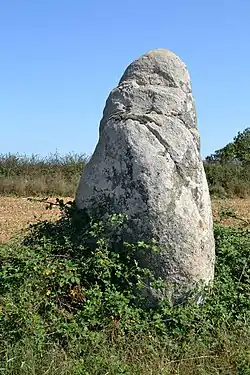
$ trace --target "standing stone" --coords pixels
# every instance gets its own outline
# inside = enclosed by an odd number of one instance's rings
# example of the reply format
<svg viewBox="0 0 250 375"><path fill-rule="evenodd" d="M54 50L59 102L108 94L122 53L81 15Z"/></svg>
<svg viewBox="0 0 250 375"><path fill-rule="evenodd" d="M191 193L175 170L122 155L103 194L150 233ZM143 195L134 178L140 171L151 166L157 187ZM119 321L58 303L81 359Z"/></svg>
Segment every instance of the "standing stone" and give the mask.
<svg viewBox="0 0 250 375"><path fill-rule="evenodd" d="M108 213L122 213L128 216L130 225L123 237L133 241L148 241L154 238L159 242L159 253L155 255L137 254L142 264L149 267L166 282L166 293L175 304L183 299L185 291L197 283L207 283L213 279L215 254L211 205L207 183L200 154L200 144L196 121L196 114L189 75L185 65L176 55L165 49L157 49L147 53L128 66L118 85L110 94L107 100L99 130L99 140L93 155L83 172L76 196L76 206L81 209L85 208L91 214L100 206ZM162 298L149 288L148 295L155 298Z"/></svg>

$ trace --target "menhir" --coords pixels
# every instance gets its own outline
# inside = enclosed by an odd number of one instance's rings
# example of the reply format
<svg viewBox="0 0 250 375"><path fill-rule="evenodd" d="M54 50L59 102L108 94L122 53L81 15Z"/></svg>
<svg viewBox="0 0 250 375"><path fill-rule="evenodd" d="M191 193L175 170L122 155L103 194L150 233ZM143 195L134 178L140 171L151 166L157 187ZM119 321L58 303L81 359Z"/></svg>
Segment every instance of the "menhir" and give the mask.
<svg viewBox="0 0 250 375"><path fill-rule="evenodd" d="M198 283L206 284L213 279L215 254L211 205L207 183L200 154L199 137L196 120L196 114L189 75L185 65L176 55L165 49L158 49L145 54L128 66L118 85L110 94L107 100L99 130L99 140L93 155L84 169L76 195L76 206L81 209L85 208L91 214L96 213L99 207L104 213L118 213L127 214L129 224L124 228L123 238L132 241L149 241L153 238L159 242L159 250L158 254L137 253L138 258L142 265L148 267L165 282L165 287L161 293L148 285L146 292L150 300L168 297L175 303L183 302L188 290Z"/></svg>

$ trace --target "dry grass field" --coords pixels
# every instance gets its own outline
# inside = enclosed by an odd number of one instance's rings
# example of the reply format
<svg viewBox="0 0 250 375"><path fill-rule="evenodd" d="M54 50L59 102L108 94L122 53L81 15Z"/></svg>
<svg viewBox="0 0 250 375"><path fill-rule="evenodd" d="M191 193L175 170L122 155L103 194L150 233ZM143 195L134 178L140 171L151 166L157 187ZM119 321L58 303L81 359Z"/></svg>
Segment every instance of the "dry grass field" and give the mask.
<svg viewBox="0 0 250 375"><path fill-rule="evenodd" d="M41 219L45 220L54 220L59 217L60 213L58 208L54 206L51 210L46 209L47 204L34 200L23 198L0 196L0 242L6 242L13 236L20 233L23 229L27 228L29 224L34 223ZM231 225L239 227L246 226L245 221L249 223L248 227L250 228L250 199L225 199L221 200L213 200L212 202L214 219L216 221L220 220L219 212L222 207L232 207L237 216L243 219L241 220L233 218L228 218L221 220L221 223L225 225ZM62 198L66 201L72 200L72 198ZM55 202L55 199L51 198L49 202Z"/></svg>

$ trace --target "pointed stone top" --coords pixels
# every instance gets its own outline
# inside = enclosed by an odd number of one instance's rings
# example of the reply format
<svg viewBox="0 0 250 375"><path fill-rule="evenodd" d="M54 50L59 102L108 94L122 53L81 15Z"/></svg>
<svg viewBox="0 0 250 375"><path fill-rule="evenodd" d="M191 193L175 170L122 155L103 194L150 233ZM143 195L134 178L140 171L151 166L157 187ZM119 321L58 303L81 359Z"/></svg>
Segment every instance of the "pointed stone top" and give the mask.
<svg viewBox="0 0 250 375"><path fill-rule="evenodd" d="M145 53L142 57L145 56L149 56L157 58L161 57L168 58L178 58L180 60L178 56L176 54L169 50L165 48L159 48L157 49L151 50Z"/></svg>
<svg viewBox="0 0 250 375"><path fill-rule="evenodd" d="M184 91L190 91L190 78L186 66L177 55L167 49L156 49L148 52L140 57L130 64L125 71L120 81L120 83L125 81L134 80L140 85L157 85L171 87L179 87L184 88ZM188 87L187 89L186 84Z"/></svg>

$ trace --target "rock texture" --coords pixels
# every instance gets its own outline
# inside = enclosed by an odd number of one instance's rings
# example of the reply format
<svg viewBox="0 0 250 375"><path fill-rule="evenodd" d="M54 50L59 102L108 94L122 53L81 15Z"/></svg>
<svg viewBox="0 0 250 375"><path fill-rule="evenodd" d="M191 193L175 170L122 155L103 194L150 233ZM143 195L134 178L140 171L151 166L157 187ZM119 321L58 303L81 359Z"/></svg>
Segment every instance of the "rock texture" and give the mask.
<svg viewBox="0 0 250 375"><path fill-rule="evenodd" d="M165 49L158 49L147 53L129 65L117 86L108 97L100 125L99 140L93 155L83 172L76 196L76 206L81 209L86 208L90 213L99 207L110 213L125 213L129 217L130 225L124 236L134 241L141 240L147 241L155 237L160 244L160 251L156 256L138 255L142 263L150 267L164 280L177 286L174 292L170 287L166 287L166 293L170 293L174 303L182 298L185 290L197 282L207 283L214 276L214 243L210 197L199 149L200 145L196 121L196 114L189 75L185 65L176 55ZM149 289L148 293L154 295L154 291Z"/></svg>

